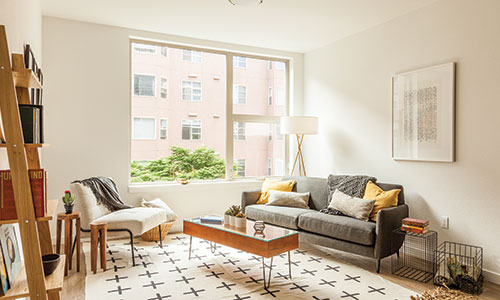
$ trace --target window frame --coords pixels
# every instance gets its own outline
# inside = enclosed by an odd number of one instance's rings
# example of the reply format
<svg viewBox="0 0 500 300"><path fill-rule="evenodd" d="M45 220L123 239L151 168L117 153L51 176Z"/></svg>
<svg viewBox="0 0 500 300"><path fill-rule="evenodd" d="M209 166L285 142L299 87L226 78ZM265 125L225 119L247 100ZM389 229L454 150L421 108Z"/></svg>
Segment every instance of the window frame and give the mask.
<svg viewBox="0 0 500 300"><path fill-rule="evenodd" d="M164 77L160 77L160 86L159 84L160 90L160 98L163 99L168 100L168 78ZM165 80L166 86L165 88L163 86L163 80ZM162 96L163 92L163 89L165 89L165 93L165 97Z"/></svg>
<svg viewBox="0 0 500 300"><path fill-rule="evenodd" d="M132 91L132 95L138 97L156 97L157 95L157 90L156 92L157 84L157 79L156 75L152 74L140 73L134 73L132 74L133 82ZM136 75L141 76L150 76L154 78L154 85L153 89L154 95L136 95L135 92L135 77Z"/></svg>
<svg viewBox="0 0 500 300"><path fill-rule="evenodd" d="M233 122L233 140L236 141L246 141L246 123L240 122ZM243 134L240 134L240 130L244 131L243 132ZM241 128L240 125L243 125Z"/></svg>
<svg viewBox="0 0 500 300"><path fill-rule="evenodd" d="M247 178L246 175L246 159L242 158L244 159L235 159L235 162L237 162L239 166L240 164L240 162L243 161L243 175L238 174L240 173L239 167L236 171L237 176L241 178Z"/></svg>
<svg viewBox="0 0 500 300"><path fill-rule="evenodd" d="M132 140L141 141L153 141L157 139L157 134L156 130L157 126L157 118L152 116L133 116L132 119L132 131L131 138ZM154 121L154 137L152 138L136 138L134 137L135 133L134 119L153 119Z"/></svg>
<svg viewBox="0 0 500 300"><path fill-rule="evenodd" d="M234 68L245 69L247 68L247 57L243 56L239 56L235 55L233 57L233 66Z"/></svg>
<svg viewBox="0 0 500 300"><path fill-rule="evenodd" d="M273 64L279 62L284 64L285 80L285 108L286 116L290 115L290 109L291 71L291 58L287 57L280 57L264 54L252 54L229 50L224 49L208 48L201 46L190 46L180 43L178 44L170 42L154 41L146 41L140 38L130 37L129 43L150 43L159 46L163 46L175 49L197 51L201 52L201 62L203 61L202 57L204 53L211 53L225 55L226 59L226 132L225 136L226 144L225 154L226 170L226 174L224 179L217 179L211 181L233 181L233 167L234 157L233 122L254 123L262 123L279 124L281 116L254 115L233 113L233 101L232 101L233 87L232 89L234 69L233 62L233 56L238 56L269 61ZM284 174L288 174L290 169L290 140L289 135L284 135L285 151L283 159L284 165ZM237 180L253 180L263 178L263 176L247 177ZM130 68L132 65L132 55L130 55ZM130 178L130 164L129 166L129 180ZM201 139L203 136L202 129L201 131ZM181 61L185 61L182 56ZM270 69L275 69L273 65ZM211 182L206 180L202 182ZM133 97L132 92L131 102ZM129 73L133 76L132 72Z"/></svg>
<svg viewBox="0 0 500 300"><path fill-rule="evenodd" d="M272 106L273 104L273 90L274 90L272 86L269 86L268 89L268 106Z"/></svg>
<svg viewBox="0 0 500 300"><path fill-rule="evenodd" d="M133 42L136 44L147 45L154 46L154 52L148 52L138 51L135 46L134 48L132 45L132 49L135 53L151 55L156 55L158 52L157 47L158 49L158 45L152 44L153 43L139 42Z"/></svg>
<svg viewBox="0 0 500 300"><path fill-rule="evenodd" d="M181 122L181 140L188 141L202 141L203 135L202 136L203 128L203 123L201 119L182 119ZM200 138L198 139L193 139L193 122L195 121L199 121L199 125L200 133L199 132ZM189 139L184 139L183 136L184 122L186 121L190 122L190 126Z"/></svg>
<svg viewBox="0 0 500 300"><path fill-rule="evenodd" d="M237 84L233 84L233 96L232 94L233 100L233 106L234 104L241 105L246 105L247 103L247 86L245 85ZM240 98L240 89L243 88L245 89L243 101L242 103L239 102ZM235 97L234 99L235 93L235 88L237 88L237 89L236 97L237 95L236 102L235 101Z"/></svg>
<svg viewBox="0 0 500 300"><path fill-rule="evenodd" d="M182 48L180 49L184 51L181 52L182 57L182 61L187 62L198 63L202 63L202 55L204 51L195 50L187 48ZM190 53L189 60L184 59L185 57L184 55L185 51L189 51ZM200 53L199 57L199 61L195 60L195 55L192 54L196 52L196 53Z"/></svg>
<svg viewBox="0 0 500 300"><path fill-rule="evenodd" d="M201 102L202 102L203 90L203 85L201 80L183 80L185 79L181 80L181 101L192 102L196 102L194 103ZM200 83L200 89L199 87L200 93L200 100L193 100L193 83ZM191 94L190 92L191 97L192 98L188 100L184 99L184 84L185 82L189 82L191 85L190 90L191 88Z"/></svg>
<svg viewBox="0 0 500 300"><path fill-rule="evenodd" d="M160 118L158 123L159 127L159 132L158 136L160 140L168 140L168 118ZM166 127L163 129L162 126L162 121L166 121ZM162 130L164 130L165 130L165 138L162 138Z"/></svg>

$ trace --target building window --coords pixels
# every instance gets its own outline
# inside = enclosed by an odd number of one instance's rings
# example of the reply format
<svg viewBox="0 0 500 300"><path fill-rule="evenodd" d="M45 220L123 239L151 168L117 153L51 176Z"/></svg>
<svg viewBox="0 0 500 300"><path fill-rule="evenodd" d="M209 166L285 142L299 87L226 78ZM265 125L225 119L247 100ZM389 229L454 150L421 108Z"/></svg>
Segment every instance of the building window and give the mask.
<svg viewBox="0 0 500 300"><path fill-rule="evenodd" d="M277 176L283 176L284 174L284 161L281 159L276 159L275 162L275 166L274 175Z"/></svg>
<svg viewBox="0 0 500 300"><path fill-rule="evenodd" d="M133 120L133 139L140 140L152 140L156 139L156 120L155 118L143 117L134 117Z"/></svg>
<svg viewBox="0 0 500 300"><path fill-rule="evenodd" d="M272 158L268 158L267 165L267 175L270 176L272 175Z"/></svg>
<svg viewBox="0 0 500 300"><path fill-rule="evenodd" d="M162 56L167 57L168 57L168 48L163 46L160 47L160 52Z"/></svg>
<svg viewBox="0 0 500 300"><path fill-rule="evenodd" d="M133 50L138 53L152 54L156 54L156 47L155 45L139 43L133 43Z"/></svg>
<svg viewBox="0 0 500 300"><path fill-rule="evenodd" d="M273 68L273 62L271 61L269 61L269 65L268 66L269 70L272 70Z"/></svg>
<svg viewBox="0 0 500 300"><path fill-rule="evenodd" d="M166 99L167 99L168 85L168 80L165 78L161 78L160 93L161 98Z"/></svg>
<svg viewBox="0 0 500 300"><path fill-rule="evenodd" d="M276 104L279 105L285 105L286 100L286 96L285 89L283 88L277 88L277 99Z"/></svg>
<svg viewBox="0 0 500 300"><path fill-rule="evenodd" d="M168 126L168 122L167 119L160 119L160 139L167 139Z"/></svg>
<svg viewBox="0 0 500 300"><path fill-rule="evenodd" d="M233 56L233 67L244 68L246 68L247 64L247 58L245 57L237 56Z"/></svg>
<svg viewBox="0 0 500 300"><path fill-rule="evenodd" d="M201 82L195 81L182 81L182 99L185 101L193 101L197 102L201 101L202 91L202 86Z"/></svg>
<svg viewBox="0 0 500 300"><path fill-rule="evenodd" d="M189 50L183 50L182 55L184 61L195 62L197 63L201 63L202 59L202 55L201 51Z"/></svg>
<svg viewBox="0 0 500 300"><path fill-rule="evenodd" d="M201 120L182 120L182 139L185 140L201 140L202 134L202 125Z"/></svg>
<svg viewBox="0 0 500 300"><path fill-rule="evenodd" d="M233 104L246 104L246 86L237 85L233 85Z"/></svg>
<svg viewBox="0 0 500 300"><path fill-rule="evenodd" d="M156 80L155 76L151 75L144 75L134 74L134 95L139 96L155 96L155 84Z"/></svg>
<svg viewBox="0 0 500 300"><path fill-rule="evenodd" d="M245 141L246 139L246 124L244 123L238 122L234 122L233 125L233 139L236 141Z"/></svg>
<svg viewBox="0 0 500 300"><path fill-rule="evenodd" d="M281 134L281 126L278 122L278 124L276 124L276 140L283 140L283 134Z"/></svg>
<svg viewBox="0 0 500 300"><path fill-rule="evenodd" d="M270 87L268 89L268 105L270 105L270 107L273 103L273 89L274 88Z"/></svg>
<svg viewBox="0 0 500 300"><path fill-rule="evenodd" d="M272 141L273 137L272 139L273 135L273 124L268 124L268 141Z"/></svg>
<svg viewBox="0 0 500 300"><path fill-rule="evenodd" d="M275 62L276 70L285 70L286 68L286 64L283 62Z"/></svg>
<svg viewBox="0 0 500 300"><path fill-rule="evenodd" d="M236 159L235 161L236 175L239 177L245 177L246 175L246 160L244 159Z"/></svg>

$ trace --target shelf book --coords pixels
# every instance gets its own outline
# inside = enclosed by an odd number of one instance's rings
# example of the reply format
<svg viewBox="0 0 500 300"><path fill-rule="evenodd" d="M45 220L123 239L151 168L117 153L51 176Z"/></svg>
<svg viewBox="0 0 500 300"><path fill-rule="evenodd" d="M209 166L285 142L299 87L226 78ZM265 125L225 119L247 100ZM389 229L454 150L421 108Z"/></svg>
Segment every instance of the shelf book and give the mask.
<svg viewBox="0 0 500 300"><path fill-rule="evenodd" d="M10 287L7 276L7 272L4 259L2 248L0 243L0 296L4 296L9 288Z"/></svg>
<svg viewBox="0 0 500 300"><path fill-rule="evenodd" d="M22 263L21 254L20 254L17 236L14 224L5 224L0 227L0 245L2 249L2 255L4 259L7 281L9 286L12 286L20 273L22 268Z"/></svg>
<svg viewBox="0 0 500 300"><path fill-rule="evenodd" d="M16 204L15 202L11 175L10 170L0 170L0 220L8 220L17 219ZM42 169L29 170L30 182L36 217L44 217L46 210L46 172Z"/></svg>
<svg viewBox="0 0 500 300"><path fill-rule="evenodd" d="M428 232L429 228L429 221L427 220L423 220L412 218L406 218L402 220L402 224L401 229L402 231L415 233L420 234L424 234Z"/></svg>

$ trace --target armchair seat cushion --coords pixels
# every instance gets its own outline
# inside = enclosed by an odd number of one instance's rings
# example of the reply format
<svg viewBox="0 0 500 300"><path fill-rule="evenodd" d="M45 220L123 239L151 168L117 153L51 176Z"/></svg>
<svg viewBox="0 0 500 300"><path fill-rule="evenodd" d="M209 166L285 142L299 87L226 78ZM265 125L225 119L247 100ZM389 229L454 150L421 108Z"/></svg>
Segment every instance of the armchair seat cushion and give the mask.
<svg viewBox="0 0 500 300"><path fill-rule="evenodd" d="M298 219L300 215L306 213L311 212L311 209L288 207L275 206L263 205L250 205L252 206L247 206L245 211L247 217L253 220L260 220L265 222L271 224L292 229L298 229Z"/></svg>
<svg viewBox="0 0 500 300"><path fill-rule="evenodd" d="M109 229L129 229L133 235L140 235L149 230L167 221L166 211L159 208L150 208L138 207L136 208L124 209L116 211L98 218L92 222L106 222Z"/></svg>
<svg viewBox="0 0 500 300"><path fill-rule="evenodd" d="M376 223L372 222L368 222L345 216L334 215L330 215L318 212L311 212L299 215L298 226L300 229L325 236L369 246L375 245L376 231Z"/></svg>

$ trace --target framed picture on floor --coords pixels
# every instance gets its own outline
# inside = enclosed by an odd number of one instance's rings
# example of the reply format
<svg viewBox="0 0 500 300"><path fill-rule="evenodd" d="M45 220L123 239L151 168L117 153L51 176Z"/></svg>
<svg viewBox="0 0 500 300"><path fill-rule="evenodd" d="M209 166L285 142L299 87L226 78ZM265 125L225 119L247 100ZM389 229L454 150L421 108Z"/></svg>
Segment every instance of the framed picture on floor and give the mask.
<svg viewBox="0 0 500 300"><path fill-rule="evenodd" d="M392 99L393 103L392 132L392 156L394 160L434 161L441 162L455 162L455 63L452 62L436 66L394 75L392 82Z"/></svg>

